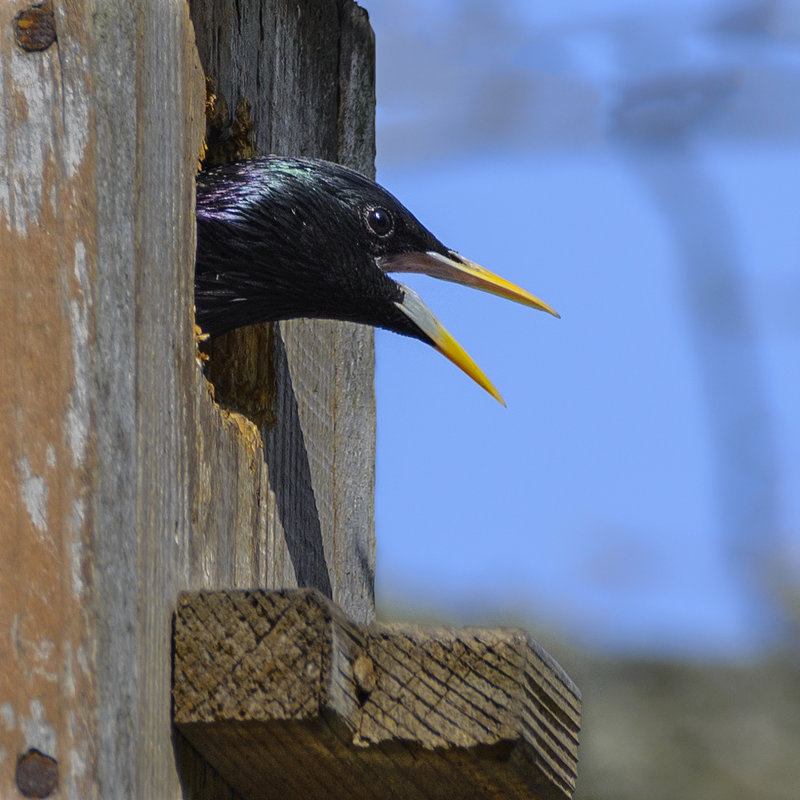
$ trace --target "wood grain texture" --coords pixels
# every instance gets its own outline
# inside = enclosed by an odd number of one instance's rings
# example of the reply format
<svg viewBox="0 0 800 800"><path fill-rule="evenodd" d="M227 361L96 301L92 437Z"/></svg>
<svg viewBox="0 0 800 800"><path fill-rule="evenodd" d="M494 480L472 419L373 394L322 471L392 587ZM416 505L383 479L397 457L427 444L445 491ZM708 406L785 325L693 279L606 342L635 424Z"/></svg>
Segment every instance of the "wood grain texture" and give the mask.
<svg viewBox="0 0 800 800"><path fill-rule="evenodd" d="M575 787L581 694L554 660L518 629L426 629L412 626L356 624L314 589L276 592L202 592L181 595L175 621L173 698L176 727L243 798L314 797L347 798L570 798Z"/></svg>
<svg viewBox="0 0 800 800"><path fill-rule="evenodd" d="M0 358L0 682L0 797L18 797L14 774L18 757L32 748L56 760L60 783L67 797L91 796L91 770L98 757L96 710L99 688L94 672L95 642L91 605L93 588L89 560L91 487L85 477L97 461L91 440L90 361L84 351L92 335L92 283L96 274L93 222L98 203L89 94L92 75L85 63L91 48L82 30L88 16L78 3L74 14L54 16L59 38L45 50L29 52L15 43L15 18L28 4L0 3Z"/></svg>
<svg viewBox="0 0 800 800"><path fill-rule="evenodd" d="M226 334L224 343L210 348L214 372L224 383L239 385L224 398L235 415L253 407L253 393L265 384L260 375L274 376L274 396L269 397L258 433L263 438L266 472L238 491L240 495L258 494L263 519L242 520L247 530L266 531L266 572L259 584L270 586L313 586L334 599L357 619L365 621L374 617L374 454L375 442L374 335L371 328L340 322L296 320L273 326L258 326ZM312 156L339 161L374 177L374 39L366 13L350 0L283 1L231 4L215 0L197 0L190 5L201 62L233 114L242 101L249 102L257 152ZM219 522L212 520L208 526L220 530Z"/></svg>
<svg viewBox="0 0 800 800"><path fill-rule="evenodd" d="M363 104L372 91L372 72L344 72L346 40L365 49L355 58L371 64L372 44L364 14L350 0L264 0L258 3L193 2L191 12L183 0L52 2L55 41L44 51L23 51L15 41L14 17L30 3L0 3L0 370L0 677L0 797L15 797L14 764L31 746L58 760L59 797L236 797L183 740L173 741L170 714L171 617L179 591L188 587L315 585L340 598L357 619L371 617L374 551L371 491L374 438L371 332L298 323L275 333L284 350L267 354L274 362L277 423L269 430L215 404L196 358L193 336L194 176L204 128L205 77L195 38L205 54L204 31L225 48L216 72L233 98L249 93L263 151L306 152L369 162L375 146ZM349 132L356 125L367 134L360 148Z"/></svg>

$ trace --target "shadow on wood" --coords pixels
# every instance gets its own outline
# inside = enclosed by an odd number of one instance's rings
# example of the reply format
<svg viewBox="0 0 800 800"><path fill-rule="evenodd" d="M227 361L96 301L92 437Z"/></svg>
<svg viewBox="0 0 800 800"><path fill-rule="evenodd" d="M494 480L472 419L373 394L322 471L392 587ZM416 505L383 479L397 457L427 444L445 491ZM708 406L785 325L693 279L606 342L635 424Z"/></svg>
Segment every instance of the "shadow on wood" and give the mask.
<svg viewBox="0 0 800 800"><path fill-rule="evenodd" d="M265 432L265 457L280 480L269 484L275 495L275 508L283 528L285 541L298 586L314 587L330 598L332 591L328 570L304 432L301 424L297 399L291 379L289 363L283 338L278 331L272 341L277 385L282 388L276 399L277 410L276 423Z"/></svg>

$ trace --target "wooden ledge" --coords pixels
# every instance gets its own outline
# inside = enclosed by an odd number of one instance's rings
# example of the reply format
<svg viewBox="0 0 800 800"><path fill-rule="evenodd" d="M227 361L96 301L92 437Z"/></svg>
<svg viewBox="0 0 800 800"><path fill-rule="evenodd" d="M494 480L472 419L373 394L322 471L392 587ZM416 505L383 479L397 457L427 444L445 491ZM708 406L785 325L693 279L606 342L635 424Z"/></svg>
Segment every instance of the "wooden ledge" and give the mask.
<svg viewBox="0 0 800 800"><path fill-rule="evenodd" d="M330 601L313 589L184 593L175 615L173 693L175 727L243 798L503 798L568 799L575 788L581 693L555 661L521 630L468 628L459 630L398 625L356 625Z"/></svg>

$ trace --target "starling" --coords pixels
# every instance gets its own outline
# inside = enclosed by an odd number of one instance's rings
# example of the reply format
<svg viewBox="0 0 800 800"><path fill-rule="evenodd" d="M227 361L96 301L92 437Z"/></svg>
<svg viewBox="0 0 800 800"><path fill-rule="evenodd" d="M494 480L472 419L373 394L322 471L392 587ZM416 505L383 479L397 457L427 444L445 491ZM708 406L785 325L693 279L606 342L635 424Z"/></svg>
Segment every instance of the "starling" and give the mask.
<svg viewBox="0 0 800 800"><path fill-rule="evenodd" d="M344 320L376 326L419 339L436 348L503 404L503 400L493 385L412 289L390 278L388 273L415 272L481 289L556 315L555 311L539 299L444 246L400 202L378 184L350 169L330 162L305 158L272 156L227 164L199 173L197 180L197 247L195 297L197 323L210 337L253 323L301 317Z"/></svg>

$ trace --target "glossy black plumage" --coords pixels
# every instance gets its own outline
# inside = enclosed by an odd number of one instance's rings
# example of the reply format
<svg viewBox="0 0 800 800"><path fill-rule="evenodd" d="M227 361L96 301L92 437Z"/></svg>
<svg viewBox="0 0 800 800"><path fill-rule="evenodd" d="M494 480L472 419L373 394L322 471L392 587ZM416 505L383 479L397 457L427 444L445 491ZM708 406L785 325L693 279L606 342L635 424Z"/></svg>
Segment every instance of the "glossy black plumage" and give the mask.
<svg viewBox="0 0 800 800"><path fill-rule="evenodd" d="M391 253L435 250L445 254L449 251L390 194L370 180L342 166L318 160L274 156L220 166L197 176L197 256L195 286L196 318L201 328L212 336L251 323L300 317L330 318L370 324L427 341L431 341L396 305L403 298L403 289L376 265L376 259ZM389 235L379 236L368 227L367 215L370 209L385 209L392 215L393 229Z"/></svg>
<svg viewBox="0 0 800 800"><path fill-rule="evenodd" d="M311 159L274 156L232 163L199 174L197 181L197 251L195 281L196 319L202 330L213 336L249 324L300 317L339 319L386 328L430 343L501 402L502 398L488 379L412 289L388 277L388 272L417 272L487 291L559 316L539 299L444 246L390 193L364 176L337 164Z"/></svg>

